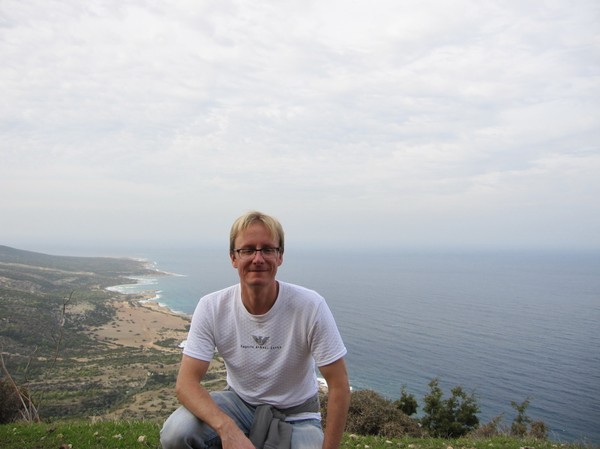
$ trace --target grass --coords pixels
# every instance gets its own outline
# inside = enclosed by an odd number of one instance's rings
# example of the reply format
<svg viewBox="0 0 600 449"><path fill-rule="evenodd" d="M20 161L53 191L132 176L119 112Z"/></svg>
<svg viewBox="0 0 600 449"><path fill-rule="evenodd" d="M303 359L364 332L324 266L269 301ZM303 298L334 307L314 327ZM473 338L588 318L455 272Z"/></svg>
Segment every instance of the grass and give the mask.
<svg viewBox="0 0 600 449"><path fill-rule="evenodd" d="M63 448L80 449L160 449L159 435L160 423L148 421L109 421L93 423L81 420L37 424L17 423L0 425L0 448L55 449ZM518 439L507 437L498 437L479 439L455 439L451 440L422 438L410 438L390 439L383 437L345 434L340 449L388 449L392 448L415 449L571 449L592 448L588 445L567 444L531 439Z"/></svg>
<svg viewBox="0 0 600 449"><path fill-rule="evenodd" d="M15 448L44 449L48 448L97 449L120 448L129 449L160 448L159 437L159 424L150 422L134 422L120 421L93 423L82 421L68 421L64 422L35 424L19 423L0 425L0 448Z"/></svg>

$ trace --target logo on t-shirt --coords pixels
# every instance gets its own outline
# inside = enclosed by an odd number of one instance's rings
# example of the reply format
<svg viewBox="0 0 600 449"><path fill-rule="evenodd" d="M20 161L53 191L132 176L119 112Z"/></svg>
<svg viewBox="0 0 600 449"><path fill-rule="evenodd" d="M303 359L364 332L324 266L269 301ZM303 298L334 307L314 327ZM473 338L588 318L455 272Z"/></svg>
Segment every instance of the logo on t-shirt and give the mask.
<svg viewBox="0 0 600 449"><path fill-rule="evenodd" d="M268 337L252 335L253 338L257 345L262 346L266 345L266 344L270 337Z"/></svg>

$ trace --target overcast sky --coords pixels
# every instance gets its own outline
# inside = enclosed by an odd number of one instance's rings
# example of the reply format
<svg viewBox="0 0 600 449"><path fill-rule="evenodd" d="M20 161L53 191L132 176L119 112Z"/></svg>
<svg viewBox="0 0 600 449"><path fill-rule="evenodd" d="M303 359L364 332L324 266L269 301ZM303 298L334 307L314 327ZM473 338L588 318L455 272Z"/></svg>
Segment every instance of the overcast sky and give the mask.
<svg viewBox="0 0 600 449"><path fill-rule="evenodd" d="M109 0L105 1L1 0L0 9L0 243L35 250L36 246L67 242L84 245L137 244L173 245L226 242L231 221L250 208L277 215L287 232L288 243L307 246L466 248L600 248L600 5L597 0L415 1L370 1L293 0L285 1Z"/></svg>

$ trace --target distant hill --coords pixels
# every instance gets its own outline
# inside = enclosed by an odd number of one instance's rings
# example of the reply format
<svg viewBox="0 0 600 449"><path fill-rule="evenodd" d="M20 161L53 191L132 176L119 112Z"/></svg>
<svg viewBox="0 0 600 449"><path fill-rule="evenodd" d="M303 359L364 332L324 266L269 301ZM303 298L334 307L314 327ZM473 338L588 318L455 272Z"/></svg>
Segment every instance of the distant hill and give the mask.
<svg viewBox="0 0 600 449"><path fill-rule="evenodd" d="M111 298L118 297L118 293L106 291L106 287L134 282L131 277L135 276L150 275L156 276L162 273L148 268L146 262L124 258L56 256L17 249L0 245L0 349L11 352L30 353L36 349L42 352L54 346L55 337L61 330L68 331L65 338L72 340L67 347L76 348L89 343L89 338L80 332L84 327L106 322L113 316L114 312L108 302ZM69 312L64 328L60 324L60 312L64 303L71 296Z"/></svg>
<svg viewBox="0 0 600 449"><path fill-rule="evenodd" d="M147 263L139 260L124 258L58 256L22 250L0 245L0 288L4 288L31 293L40 292L50 293L76 289L102 289L110 286L131 283L131 277L136 276L150 275L154 276L163 274L148 267Z"/></svg>
<svg viewBox="0 0 600 449"><path fill-rule="evenodd" d="M6 246L0 245L0 263L7 264L15 264L39 267L56 270L79 272L90 272L107 276L118 276L152 274L156 274L156 271L147 268L147 264L138 260L125 258L89 257L59 256L17 249Z"/></svg>

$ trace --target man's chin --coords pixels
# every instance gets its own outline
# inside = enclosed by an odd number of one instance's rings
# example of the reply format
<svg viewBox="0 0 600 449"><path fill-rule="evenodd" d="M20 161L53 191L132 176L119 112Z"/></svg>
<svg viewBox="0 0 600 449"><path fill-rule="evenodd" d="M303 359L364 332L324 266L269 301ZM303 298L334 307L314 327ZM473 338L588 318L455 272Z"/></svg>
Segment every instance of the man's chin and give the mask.
<svg viewBox="0 0 600 449"><path fill-rule="evenodd" d="M255 273L255 274L251 276L247 276L245 280L247 285L252 286L260 287L261 286L266 286L271 285L274 281L274 279L269 276L267 276L264 274L259 273Z"/></svg>

